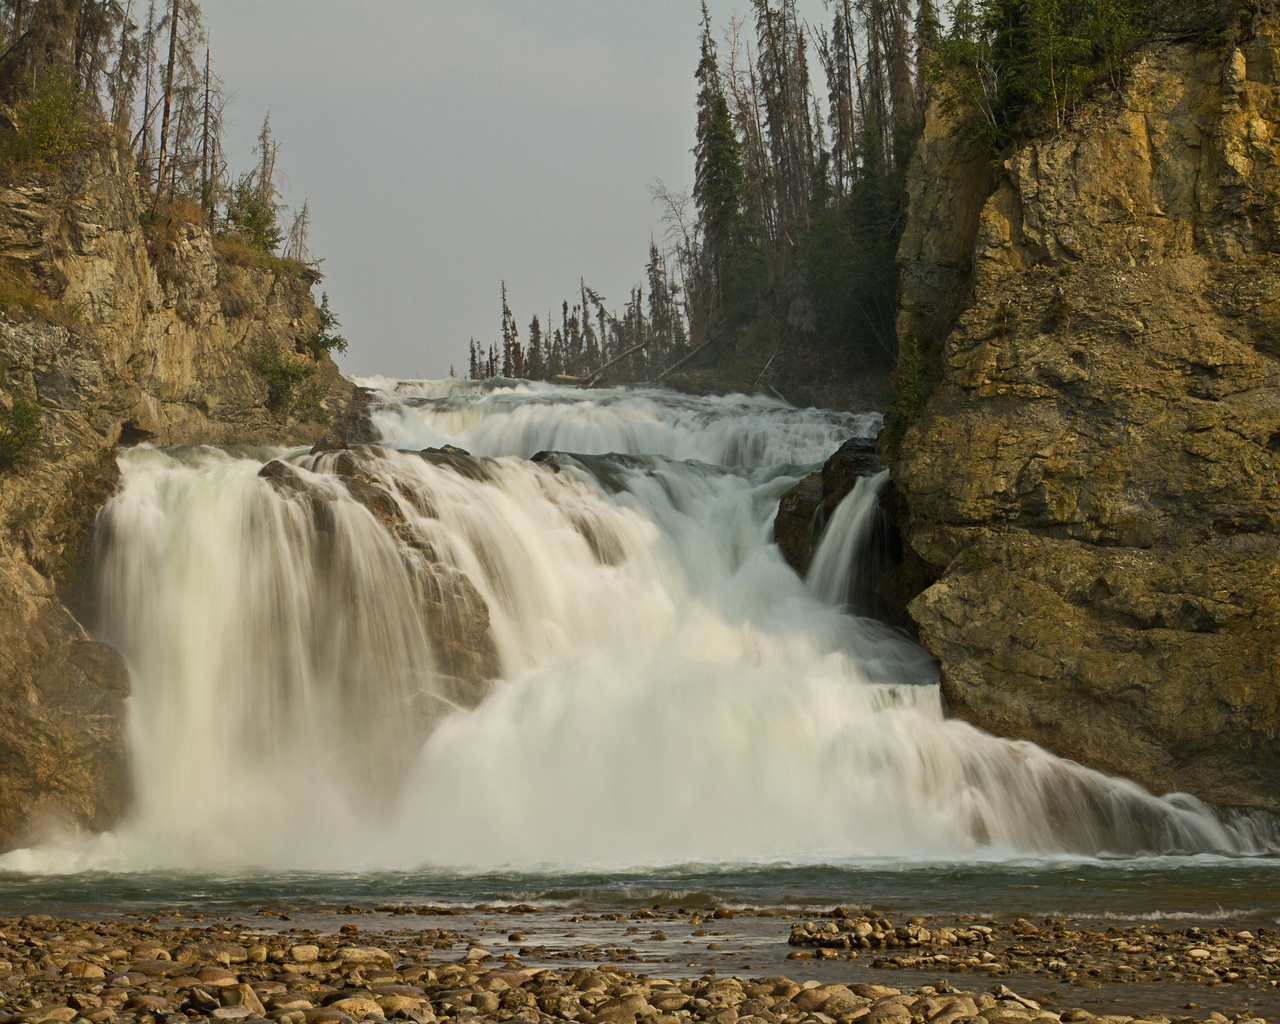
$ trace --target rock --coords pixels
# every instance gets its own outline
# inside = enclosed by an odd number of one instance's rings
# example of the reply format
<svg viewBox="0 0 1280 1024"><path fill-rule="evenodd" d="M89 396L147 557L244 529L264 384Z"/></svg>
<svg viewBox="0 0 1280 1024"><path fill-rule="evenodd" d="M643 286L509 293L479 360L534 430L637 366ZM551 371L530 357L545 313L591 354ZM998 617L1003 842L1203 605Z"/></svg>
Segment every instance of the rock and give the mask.
<svg viewBox="0 0 1280 1024"><path fill-rule="evenodd" d="M390 966L392 962L391 956L385 951L376 947L368 946L349 946L338 949L338 959L344 963L359 964L383 964Z"/></svg>
<svg viewBox="0 0 1280 1024"><path fill-rule="evenodd" d="M240 980L238 975L228 969L219 967L204 967L195 975L200 982L210 985L221 987L239 984Z"/></svg>
<svg viewBox="0 0 1280 1024"><path fill-rule="evenodd" d="M1102 92L1061 134L1019 142L998 178L948 134L935 107L908 177L908 214L898 260L902 275L898 334L937 354L938 383L894 456L894 479L905 503L906 544L938 578L909 605L922 643L939 661L949 711L999 735L1029 739L1094 768L1135 779L1158 793L1179 789L1215 803L1280 811L1280 688L1274 666L1280 572L1280 299L1280 159L1270 71L1280 46L1269 21L1232 58L1247 74L1224 82L1222 59L1198 42L1161 40L1140 49L1118 99Z"/></svg>
<svg viewBox="0 0 1280 1024"><path fill-rule="evenodd" d="M222 1006L227 1007L237 1006L243 1007L253 1014L260 1015L265 1014L265 1009L257 993L247 984L222 987L219 991L219 1001Z"/></svg>
<svg viewBox="0 0 1280 1024"><path fill-rule="evenodd" d="M356 1021L362 1021L373 1014L381 1016L381 1008L378 1003L370 999L359 997L342 998L329 1004L329 1009L339 1011L347 1015Z"/></svg>
<svg viewBox="0 0 1280 1024"><path fill-rule="evenodd" d="M422 1003L422 999L398 995L380 997L377 1002L385 1017L390 1019L398 1013L410 1014L418 1010Z"/></svg>
<svg viewBox="0 0 1280 1024"><path fill-rule="evenodd" d="M319 956L319 947L313 944L300 944L291 947L289 951L289 955L295 963L305 964L317 962Z"/></svg>
<svg viewBox="0 0 1280 1024"><path fill-rule="evenodd" d="M860 478L880 472L884 467L877 453L874 439L854 438L847 441L827 459L821 472L811 474L782 496L774 525L774 539L788 564L801 576L805 575L822 535L827 519Z"/></svg>

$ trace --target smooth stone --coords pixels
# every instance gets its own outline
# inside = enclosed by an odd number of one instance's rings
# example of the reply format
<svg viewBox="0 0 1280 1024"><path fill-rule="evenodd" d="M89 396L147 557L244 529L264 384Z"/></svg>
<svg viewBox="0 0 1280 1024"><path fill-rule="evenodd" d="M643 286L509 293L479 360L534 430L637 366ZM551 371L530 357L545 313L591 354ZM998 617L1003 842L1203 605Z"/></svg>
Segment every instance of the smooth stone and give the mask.
<svg viewBox="0 0 1280 1024"><path fill-rule="evenodd" d="M329 1004L329 1009L340 1011L357 1021L362 1021L374 1014L381 1016L381 1007L373 1000L361 997L348 997Z"/></svg>
<svg viewBox="0 0 1280 1024"><path fill-rule="evenodd" d="M363 946L350 946L338 949L338 959L344 963L357 964L368 964L373 963L391 965L392 957L385 951L375 947Z"/></svg>

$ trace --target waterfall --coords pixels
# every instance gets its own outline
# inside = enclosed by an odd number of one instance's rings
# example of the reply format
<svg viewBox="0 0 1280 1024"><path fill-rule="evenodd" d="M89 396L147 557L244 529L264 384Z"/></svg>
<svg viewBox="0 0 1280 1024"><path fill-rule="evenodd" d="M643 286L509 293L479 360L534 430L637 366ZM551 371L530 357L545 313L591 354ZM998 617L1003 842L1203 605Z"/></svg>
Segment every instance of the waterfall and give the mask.
<svg viewBox="0 0 1280 1024"><path fill-rule="evenodd" d="M872 585L874 580L858 578L858 568L865 568L870 541L879 513L878 498L880 490L890 477L887 469L871 477L859 478L850 492L840 503L826 526L809 568L806 578L810 591L820 599L830 604L846 604L856 590Z"/></svg>
<svg viewBox="0 0 1280 1024"><path fill-rule="evenodd" d="M122 651L134 672L131 730L136 797L132 814L111 842L112 866L294 869L612 867L681 863L840 862L872 857L932 858L1275 849L1275 836L1254 819L1225 820L1188 796L1157 798L1135 786L944 717L933 660L903 637L840 610L850 566L880 479L862 480L833 517L807 586L784 563L768 537L779 497L848 434L876 427L875 418L800 411L764 399L694 399L653 391L588 394L545 387L502 389L378 381L379 421L394 446L346 452L138 448L121 454L121 488L98 520L96 634ZM396 449L432 441L457 443L483 457ZM520 457L577 444L578 454Z"/></svg>

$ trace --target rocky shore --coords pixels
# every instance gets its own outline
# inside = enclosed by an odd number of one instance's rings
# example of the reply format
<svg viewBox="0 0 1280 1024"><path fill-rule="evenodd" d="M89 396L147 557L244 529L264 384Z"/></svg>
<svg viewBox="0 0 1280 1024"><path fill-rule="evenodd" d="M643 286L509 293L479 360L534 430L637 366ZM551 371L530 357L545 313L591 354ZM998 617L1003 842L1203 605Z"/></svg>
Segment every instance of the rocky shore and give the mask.
<svg viewBox="0 0 1280 1024"><path fill-rule="evenodd" d="M997 976L1019 971L1052 975L1086 985L1113 982L1198 982L1212 986L1227 983L1260 988L1280 988L1280 931L1263 927L1254 931L1192 927L1169 930L1157 923L1126 928L1109 927L1103 930L1052 918L1037 925L1020 918L1013 922L961 920L948 924L917 917L898 923L875 913L859 916L840 907L818 919L793 924L789 944L814 950L817 957L873 956L873 966L892 969L925 968L961 973L979 972Z"/></svg>
<svg viewBox="0 0 1280 1024"><path fill-rule="evenodd" d="M1265 1022L1252 1008L1270 1001L1260 993L1241 1002L1242 988L1274 989L1280 980L1275 931L1168 931L1149 925L1097 932L1066 922L945 922L916 918L897 925L880 914L744 912L791 964L783 974L731 977L713 967L694 977L669 973L675 957L645 958L653 949L672 948L683 937L729 936L734 911L638 910L614 914L562 916L523 905L464 912L436 907L380 907L392 920L352 907L300 915L265 908L254 916L207 922L204 914L127 915L121 920L58 919L40 914L0 919L0 1024L170 1024L201 1020L318 1024L475 1021L599 1024L1019 1024ZM1120 1012L1089 998L1092 975L1145 981L1194 977L1221 988L1206 991L1203 1002L1238 1007L1230 1016L1189 1000L1178 1012L1156 1010L1169 1000L1151 997L1152 1012ZM566 938L593 921L629 937L633 945L529 946L529 933L553 921ZM891 985L861 975L869 958L874 969L972 971L971 978ZM1083 985L1029 998L1007 986L1012 982L1025 992L1042 965ZM418 927L396 927L411 915ZM828 966L847 971L832 978Z"/></svg>

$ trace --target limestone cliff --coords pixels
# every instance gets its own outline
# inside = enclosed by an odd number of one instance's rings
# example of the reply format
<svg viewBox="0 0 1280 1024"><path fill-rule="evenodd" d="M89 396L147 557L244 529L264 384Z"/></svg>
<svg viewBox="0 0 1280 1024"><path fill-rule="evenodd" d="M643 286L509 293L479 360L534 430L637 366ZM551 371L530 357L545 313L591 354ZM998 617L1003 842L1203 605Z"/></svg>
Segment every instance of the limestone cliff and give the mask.
<svg viewBox="0 0 1280 1024"><path fill-rule="evenodd" d="M1157 791L1183 790L1217 803L1280 810L1280 141L1280 46L1274 25L1266 25L1224 57L1187 35L1155 41L1142 50L1120 91L1089 100L1061 135L1024 142L997 168L953 140L933 114L910 175L908 222L899 256L902 272L900 337L940 346L940 381L901 442L893 473L907 510L905 540L940 578L909 605L922 642L939 660L950 711L998 733L1027 738L1097 768L1133 777Z"/></svg>
<svg viewBox="0 0 1280 1024"><path fill-rule="evenodd" d="M144 234L137 187L113 146L84 155L71 169L14 171L0 189L0 272L6 282L18 282L42 303L36 314L0 314L0 405L8 409L18 397L34 398L41 410L43 438L29 464L0 470L0 851L44 833L109 827L128 800L121 710L128 691L128 672L115 651L92 640L78 618L78 579L89 548L94 516L113 486L118 443L297 443L313 441L347 414L353 391L326 355L316 361L302 351L320 323L309 290L314 277L272 271L269 264L240 266L218 253L208 232L195 224L163 223ZM314 365L319 407L303 418L272 413L258 362L259 347L267 343Z"/></svg>

